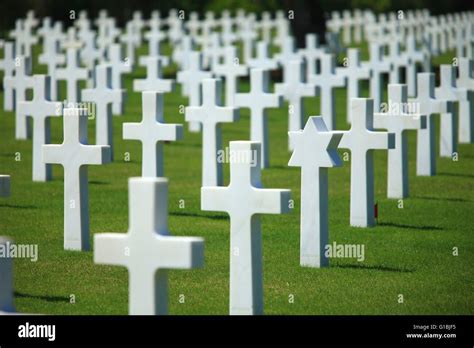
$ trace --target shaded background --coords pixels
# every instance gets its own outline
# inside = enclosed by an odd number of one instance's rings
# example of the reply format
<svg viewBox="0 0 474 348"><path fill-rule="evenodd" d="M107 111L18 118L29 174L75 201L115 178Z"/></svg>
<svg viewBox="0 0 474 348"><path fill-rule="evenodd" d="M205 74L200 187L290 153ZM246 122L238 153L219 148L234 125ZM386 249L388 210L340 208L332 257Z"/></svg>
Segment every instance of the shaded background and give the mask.
<svg viewBox="0 0 474 348"><path fill-rule="evenodd" d="M0 0L0 31L4 38L8 30L14 29L15 18L23 17L28 10L33 9L39 18L48 16L56 20L62 20L67 27L69 24L69 12L75 9L77 18L79 10L87 10L89 17L96 17L100 9L107 9L109 15L115 17L119 26L123 27L126 20L130 19L134 10L141 10L145 19L149 17L151 10L160 10L163 18L172 7L186 12L195 11L203 14L210 9L218 13L224 9L234 10L242 8L250 12L275 11L279 9L287 10L293 10L295 14L295 20L291 21L294 33L300 46L306 33L310 32L323 33L325 24L324 14L332 11L357 8L364 9L370 9L377 13L400 10L428 8L432 14L448 13L474 9L474 0L452 0L448 1L426 0L315 0L244 0L201 0L197 1L183 0L161 1L143 0L137 1L127 0L8 0Z"/></svg>

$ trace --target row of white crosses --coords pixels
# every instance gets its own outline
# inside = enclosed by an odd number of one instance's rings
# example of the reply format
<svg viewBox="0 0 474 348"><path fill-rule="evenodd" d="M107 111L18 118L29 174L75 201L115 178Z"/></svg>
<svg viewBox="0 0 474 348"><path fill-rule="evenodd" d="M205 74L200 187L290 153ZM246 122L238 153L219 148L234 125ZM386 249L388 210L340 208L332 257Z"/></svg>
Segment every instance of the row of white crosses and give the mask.
<svg viewBox="0 0 474 348"><path fill-rule="evenodd" d="M260 184L261 151L259 144L248 142L232 142L231 151L246 153L248 159L255 153L257 165L253 168L247 163L232 164L231 173L235 167L236 179L228 188L212 187L222 185L217 174L209 184L205 184L203 174L202 204L204 209L227 211L231 216L231 293L230 308L232 314L248 314L261 313L263 309L261 250L258 221L250 217L256 213L279 213L288 209L289 191L268 191L268 197L275 197L274 201L268 200L268 207L260 205L262 198L254 191ZM85 146L86 117L77 109L66 109L64 113L65 142L61 145L45 145L43 157L46 163L62 163L65 169L65 248L70 249L88 249L87 179L84 165L105 163L110 156L110 146ZM349 148L353 155L351 182L351 224L355 226L369 226L373 224L373 173L372 150L393 148L394 134L372 132L373 104L369 100L353 99L352 126L351 131L333 134L332 139L341 138L341 147ZM188 241L183 253L177 251L181 258L171 257L172 261L152 263L148 272L140 277L135 269L143 268L145 257L129 259L123 256L123 251L146 248L142 240L137 237L133 223L136 219L131 208L131 228L128 236L108 238L104 236L105 245L97 250L96 260L100 262L127 265L130 271L131 286L130 299L131 313L150 313L150 307L161 314L167 310L156 294L165 293L166 282L164 273L158 282L151 282L153 272L170 268L188 268L199 264L201 257L191 255L199 255L201 240ZM196 112L195 119L203 124L203 156L210 152L212 162L217 162L208 149L219 149L219 134L215 131L218 123L229 119L236 120L236 107L218 107L219 81L210 79L203 82L203 105L186 111L191 115ZM321 242L315 245L302 244L302 265L318 266L326 264L321 255ZM156 92L144 92L144 119L162 123L162 117L156 112L147 114L146 107L157 110L163 109L156 100ZM130 200L136 202L134 191L149 192L164 189L161 181L141 179L135 186L143 188L132 189L132 181L130 187ZM166 224L154 219L150 224L138 225L149 232L166 235ZM253 82L258 81L258 85L263 85L262 70L252 70L252 89L250 94L254 93ZM242 200L259 203L249 204L248 212L242 212L240 204L223 204ZM160 210L156 205L158 193L147 200L147 209ZM155 135L150 134L142 139L143 147L152 148L157 142L168 139L155 139L145 145L145 139ZM302 225L302 239L314 244L324 239L320 236L303 239L303 234L308 232ZM324 196L324 175L318 178L320 191ZM163 242L173 240L158 237L156 247L159 251ZM324 162L318 167L328 167L338 163L333 157L332 162ZM331 139L325 149L334 149L337 141ZM325 213L322 213L319 228L324 232ZM267 104L255 106L255 113L260 114ZM304 164L306 174L314 172L314 167ZM151 159L160 157L157 151L146 156ZM147 94L155 99L155 103L145 102ZM302 63L297 61L288 65L301 68ZM70 211L79 203L79 213ZM303 166L303 162L294 160L293 164ZM393 126L384 124L380 127L389 129ZM211 168L212 173L219 173L219 169ZM301 147L301 141L295 141L295 146ZM258 86L255 92L265 92ZM319 120L319 130L325 131ZM309 206L308 211L315 206L313 201ZM213 195L220 198L209 201ZM147 242L147 249L154 243ZM148 284L142 288L136 284ZM228 200L227 196L239 198ZM298 79L301 84L302 72ZM154 214L163 218L164 214ZM75 134L76 138L65 133ZM418 99L424 96L418 93Z"/></svg>

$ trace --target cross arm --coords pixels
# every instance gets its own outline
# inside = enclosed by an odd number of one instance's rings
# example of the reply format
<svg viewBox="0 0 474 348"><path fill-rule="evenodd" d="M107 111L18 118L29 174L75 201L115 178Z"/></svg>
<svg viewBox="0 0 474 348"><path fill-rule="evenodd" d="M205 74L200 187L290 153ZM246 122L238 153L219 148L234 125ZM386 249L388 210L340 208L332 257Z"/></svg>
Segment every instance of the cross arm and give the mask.
<svg viewBox="0 0 474 348"><path fill-rule="evenodd" d="M42 145L42 159L43 163L52 164L63 164L64 160L63 149L62 150L63 145L61 144L48 144L46 145Z"/></svg>
<svg viewBox="0 0 474 348"><path fill-rule="evenodd" d="M368 138L370 138L370 149L394 149L395 147L395 134L393 133L379 132L368 131Z"/></svg>
<svg viewBox="0 0 474 348"><path fill-rule="evenodd" d="M255 196L258 201L255 205L258 207L255 213L260 214L277 214L288 213L290 210L289 205L291 197L291 191L287 189L267 189L251 188L255 191Z"/></svg>
<svg viewBox="0 0 474 348"><path fill-rule="evenodd" d="M204 241L202 238L194 237L184 237L172 236L156 235L154 241L156 244L156 254L161 256L156 259L156 268L169 269L188 269L200 267L204 266ZM150 262L154 262L151 259Z"/></svg>
<svg viewBox="0 0 474 348"><path fill-rule="evenodd" d="M228 187L201 187L201 210L206 211L215 211L224 212L228 213L228 206L227 202L229 198L228 193Z"/></svg>
<svg viewBox="0 0 474 348"><path fill-rule="evenodd" d="M127 233L102 233L94 235L94 263L110 265L127 266L130 250L128 249L129 237Z"/></svg>
<svg viewBox="0 0 474 348"><path fill-rule="evenodd" d="M96 165L105 164L110 162L111 153L110 152L111 150L109 145L88 145L80 144L79 146L81 147L80 152L84 161L81 163L84 165Z"/></svg>

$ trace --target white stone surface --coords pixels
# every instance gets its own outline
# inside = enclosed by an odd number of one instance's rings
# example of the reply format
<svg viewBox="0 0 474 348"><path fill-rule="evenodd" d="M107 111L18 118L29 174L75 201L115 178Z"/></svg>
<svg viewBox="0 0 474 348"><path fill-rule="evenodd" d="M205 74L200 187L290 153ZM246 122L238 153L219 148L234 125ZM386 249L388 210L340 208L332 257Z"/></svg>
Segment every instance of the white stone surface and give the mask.
<svg viewBox="0 0 474 348"><path fill-rule="evenodd" d="M309 83L317 86L320 97L320 107L321 115L324 119L326 125L329 130L336 129L335 97L334 89L337 87L344 87L346 83L345 77L337 75L335 72L335 58L333 54L324 54L321 58L321 70L319 74L310 76Z"/></svg>
<svg viewBox="0 0 474 348"><path fill-rule="evenodd" d="M377 42L370 42L370 60L362 63L362 67L363 66L370 69L372 74L370 80L370 95L373 100L374 106L374 111L377 112L379 111L382 100L382 93L385 87L383 85L383 75L389 73L391 69L391 64L383 60L382 47Z"/></svg>
<svg viewBox="0 0 474 348"><path fill-rule="evenodd" d="M225 91L226 95L225 99L225 106L234 106L234 101L235 95L238 90L238 78L244 76L248 76L248 67L245 65L240 63L238 59L238 51L236 47L232 46L228 46L225 48L224 61L222 64L216 64L213 71L217 76L221 76L225 78Z"/></svg>
<svg viewBox="0 0 474 348"><path fill-rule="evenodd" d="M15 57L16 57L14 44L11 42L5 42L3 46L3 59L0 60L0 68L3 72L4 80L4 110L9 111L14 110L14 92L12 88L7 88L5 81L5 77L12 77L15 71Z"/></svg>
<svg viewBox="0 0 474 348"><path fill-rule="evenodd" d="M263 41L259 41L257 44L256 54L257 53L255 58L250 58L248 61L248 66L251 68L258 68L272 70L277 69L278 65L277 61L269 56L269 46L267 42Z"/></svg>
<svg viewBox="0 0 474 348"><path fill-rule="evenodd" d="M231 141L229 150L241 159L230 164L230 184L226 187L201 187L201 209L207 211L220 211L230 215L230 315L246 315L263 314L263 286L262 263L262 244L260 214L281 214L289 211L290 191L281 189L263 189L261 184L260 143L246 141ZM256 160L253 164L251 159Z"/></svg>
<svg viewBox="0 0 474 348"><path fill-rule="evenodd" d="M456 83L458 88L464 88L470 91L468 101L460 101L459 108L460 112L459 127L459 143L474 143L474 95L473 97L474 89L474 60L466 58L459 58L458 65L459 74Z"/></svg>
<svg viewBox="0 0 474 348"><path fill-rule="evenodd" d="M316 116L312 116L308 120L303 130L288 133L295 147L295 149L287 165L301 167L301 206L300 229L300 265L318 268L330 265L324 251L326 246L329 242L328 196L328 168L341 166L341 161L337 152L337 147L342 137L342 133L328 131L323 118Z"/></svg>
<svg viewBox="0 0 474 348"><path fill-rule="evenodd" d="M201 88L203 79L211 78L213 73L203 70L202 61L202 52L195 52L191 52L188 61L188 66L186 70L180 71L177 74L177 81L182 84L186 83L188 86L189 102L189 106L200 106L202 101L202 93ZM198 122L189 122L189 132L199 132L201 129L201 124Z"/></svg>
<svg viewBox="0 0 474 348"><path fill-rule="evenodd" d="M440 157L450 158L457 152L458 136L458 120L462 118L454 104L462 101L467 102L473 97L469 98L469 91L466 89L456 87L456 68L451 65L444 65L440 65L440 86L435 88L435 98L447 100L454 102L451 112L441 114L440 127ZM470 109L462 109L459 104L459 111L467 112ZM469 119L470 114L461 116Z"/></svg>
<svg viewBox="0 0 474 348"><path fill-rule="evenodd" d="M414 106L408 104L407 97L407 86L400 84L389 84L388 89L388 104L383 113L374 113L374 127L378 129L380 128L385 129L389 132L395 134L395 148L388 150L387 187L387 198L402 199L409 196L408 154L408 141L406 131L411 130L426 129L426 116L415 113Z"/></svg>
<svg viewBox="0 0 474 348"><path fill-rule="evenodd" d="M174 80L168 79L162 79L162 75L161 62L160 58L156 57L147 57L145 61L146 63L147 77L144 79L135 79L133 82L133 89L135 92L152 91L161 93L170 92L174 89Z"/></svg>
<svg viewBox="0 0 474 348"><path fill-rule="evenodd" d="M222 88L220 79L204 79L202 82L202 93L203 97L201 106L189 106L185 108L185 117L186 121L200 122L203 128L202 147L202 186L222 186L223 182L222 163L217 160L217 152L222 149L221 129L220 124L226 122L236 122L239 118L239 109L235 107L225 107L221 106L221 92Z"/></svg>
<svg viewBox="0 0 474 348"><path fill-rule="evenodd" d="M91 102L95 103L96 137L96 145L110 145L110 160L113 160L113 134L112 111L112 103L123 103L125 98L125 89L116 89L112 87L112 70L110 65L106 64L101 64L95 66L94 82L94 88L86 89L82 90L82 100L86 102Z"/></svg>
<svg viewBox="0 0 474 348"><path fill-rule="evenodd" d="M64 248L67 250L89 250L89 223L88 200L88 184L87 165L98 165L107 163L110 158L110 150L109 146L103 145L87 145L87 110L76 108L65 108L63 111L63 143L43 145L43 163L60 164L64 167Z"/></svg>
<svg viewBox="0 0 474 348"><path fill-rule="evenodd" d="M288 102L288 115L289 123L288 132L302 130L305 115L304 108L303 97L316 96L316 86L312 84L304 82L304 66L302 60L292 60L288 66L288 78L285 82L275 84L275 92L278 94L283 96ZM293 147L289 138L289 150L293 150Z"/></svg>
<svg viewBox="0 0 474 348"><path fill-rule="evenodd" d="M127 233L102 233L94 235L94 263L101 264L124 266L128 269L129 277L129 315L163 315L168 313L168 269L188 269L202 267L204 263L204 242L202 238L192 237L177 237L171 236L168 227L168 181L164 178L130 178L129 183L129 227Z"/></svg>
<svg viewBox="0 0 474 348"><path fill-rule="evenodd" d="M30 76L31 70L31 61L29 57L18 56L20 57L16 57L15 72L14 76L6 76L4 79L4 89L12 91L14 97L15 123L15 139L27 139L30 135L29 123L26 116L19 112L19 103L26 100L26 94L27 90L33 88L33 77Z"/></svg>
<svg viewBox="0 0 474 348"><path fill-rule="evenodd" d="M108 52L109 54L109 58L108 63L111 67L112 81L112 89L122 89L122 75L127 74L132 72L132 66L129 61L123 59L120 44L112 44L109 48ZM118 102L113 102L112 107L112 113L115 115L120 115L124 113L124 108L125 100ZM125 93L124 98L127 92L125 89Z"/></svg>
<svg viewBox="0 0 474 348"><path fill-rule="evenodd" d="M341 68L341 67L336 68L336 72L342 76L346 77L347 87L346 117L347 123L351 124L351 101L353 98L357 98L361 97L360 88L360 81L370 79L371 75L371 71L369 67L363 67L360 62L360 50L356 48L348 48L347 53L347 65Z"/></svg>
<svg viewBox="0 0 474 348"><path fill-rule="evenodd" d="M163 141L175 141L181 139L183 135L183 127L179 124L168 124L164 123L163 108L163 93L148 91L142 92L142 109L143 117L141 123L123 123L123 138L130 140L139 140L142 144L142 177L160 177L164 176L163 153Z"/></svg>
<svg viewBox="0 0 474 348"><path fill-rule="evenodd" d="M43 75L35 75L33 78L33 99L30 101L21 101L18 106L18 112L23 115L31 117L33 124L33 142L32 165L32 181L44 182L52 179L52 174L51 165L47 164L42 161L42 146L49 143L51 139L51 134L50 117L57 117L62 116L63 105L59 102L51 101L50 95L51 89L51 80L49 76Z"/></svg>
<svg viewBox="0 0 474 348"><path fill-rule="evenodd" d="M409 100L410 102L417 103L420 114L426 115L427 119L427 128L418 130L417 149L417 169L416 171L418 176L432 176L436 174L435 132L434 115L436 114L447 113L451 111L453 106L451 102L436 99L434 91L435 87L434 74L430 73L419 73L417 81L417 97Z"/></svg>
<svg viewBox="0 0 474 348"><path fill-rule="evenodd" d="M395 138L394 134L385 132L375 132L373 129L373 122L374 112L372 99L359 98L355 98L351 100L352 113L352 121L351 130L343 132L343 136L339 146L341 148L350 149L351 153L351 183L350 206L350 225L356 227L371 227L375 225L374 210L374 174L373 151L377 149L384 150L393 149L395 145Z"/></svg>
<svg viewBox="0 0 474 348"><path fill-rule="evenodd" d="M262 168L268 168L270 164L269 157L268 124L266 108L276 108L282 106L283 100L281 96L277 94L269 92L269 78L268 71L261 69L251 69L250 84L250 93L237 93L235 96L235 106L242 108L250 108L250 122L251 126L250 133L250 140L261 143L261 156L262 160L261 162Z"/></svg>
<svg viewBox="0 0 474 348"><path fill-rule="evenodd" d="M79 56L79 52L77 48L70 47L67 49L66 62L66 67L57 69L56 74L57 80L65 80L67 88L67 103L76 103L80 101L80 94L79 81L87 80L88 76L88 70L80 67Z"/></svg>

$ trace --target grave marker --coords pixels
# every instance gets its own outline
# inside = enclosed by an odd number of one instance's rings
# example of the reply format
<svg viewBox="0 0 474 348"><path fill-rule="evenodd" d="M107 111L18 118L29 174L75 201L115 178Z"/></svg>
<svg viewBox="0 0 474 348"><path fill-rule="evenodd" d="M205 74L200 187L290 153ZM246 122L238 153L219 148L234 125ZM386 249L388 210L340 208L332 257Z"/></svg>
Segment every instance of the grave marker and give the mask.
<svg viewBox="0 0 474 348"><path fill-rule="evenodd" d="M171 236L168 227L168 180L164 178L130 178L129 183L129 227L127 233L102 233L94 235L94 263L120 266L124 266L128 269L129 279L129 315L152 315L168 313L168 269L189 269L202 267L204 263L204 242L202 238L192 237L177 237Z"/></svg>
<svg viewBox="0 0 474 348"><path fill-rule="evenodd" d="M200 122L203 128L202 151L202 186L222 186L223 182L222 163L217 160L218 151L222 149L221 130L220 124L224 122L236 122L239 118L239 110L235 107L225 107L221 106L221 92L222 88L220 79L204 79L202 82L202 105L198 106L188 106L185 110L185 118L187 122L191 121Z"/></svg>
<svg viewBox="0 0 474 348"><path fill-rule="evenodd" d="M378 149L382 150L393 149L395 145L395 138L394 134L385 132L377 132L373 131L373 122L374 112L372 99L359 98L355 98L351 100L352 113L352 125L350 130L342 132L343 136L339 146L341 148L350 149L351 153L351 183L350 206L350 225L356 227L371 227L375 225L374 210L374 174L373 151Z"/></svg>
<svg viewBox="0 0 474 348"><path fill-rule="evenodd" d="M123 123L123 139L134 140L139 140L142 144L142 177L160 177L164 176L163 154L163 141L176 141L182 139L183 135L183 128L181 124L167 124L164 122L163 109L163 93L151 91L142 92L142 112L143 114L142 121L138 123Z"/></svg>
<svg viewBox="0 0 474 348"><path fill-rule="evenodd" d="M280 214L289 212L290 190L278 189L263 189L261 184L260 143L244 141L231 141L230 146L230 152L236 154L234 158L241 158L230 163L230 184L226 187L201 187L201 209L205 211L215 211L226 212L230 217L230 250L231 254L230 265L230 315L248 315L263 314L262 248L260 214Z"/></svg>
<svg viewBox="0 0 474 348"><path fill-rule="evenodd" d="M268 71L261 69L251 69L250 84L250 93L237 93L235 97L235 104L237 107L250 109L250 122L251 126L250 135L250 140L261 144L261 156L262 160L261 162L262 168L269 168L269 153L268 130L268 123L266 109L281 107L283 101L281 96L273 93L269 93L269 80Z"/></svg>
<svg viewBox="0 0 474 348"><path fill-rule="evenodd" d="M47 164L42 161L42 148L44 144L49 144L51 139L51 134L50 117L58 117L62 115L63 103L51 101L50 95L51 87L50 88L51 81L50 77L45 75L35 75L33 78L33 99L30 101L24 101L20 102L18 112L23 115L31 117L33 122L33 142L32 165L32 180L39 182L48 181L52 179L52 174L51 165Z"/></svg>
<svg viewBox="0 0 474 348"><path fill-rule="evenodd" d="M43 145L43 163L60 164L64 167L64 248L67 250L89 250L89 222L88 199L88 184L87 165L98 165L107 163L110 158L110 150L109 146L103 145L87 145L87 110L76 108L65 108L63 111L63 126L64 132L62 144L53 144Z"/></svg>
<svg viewBox="0 0 474 348"><path fill-rule="evenodd" d="M328 131L322 117L311 116L308 120L304 129L299 131L288 132L294 144L295 149L287 165L301 167L301 209L300 232L300 265L318 268L330 265L329 261L325 254L324 249L329 242L328 199L328 168L341 166L341 161L337 152L337 147L342 137L342 133Z"/></svg>

